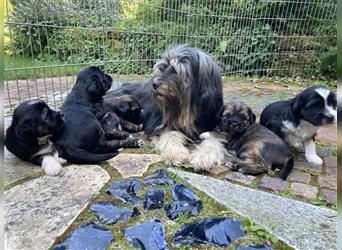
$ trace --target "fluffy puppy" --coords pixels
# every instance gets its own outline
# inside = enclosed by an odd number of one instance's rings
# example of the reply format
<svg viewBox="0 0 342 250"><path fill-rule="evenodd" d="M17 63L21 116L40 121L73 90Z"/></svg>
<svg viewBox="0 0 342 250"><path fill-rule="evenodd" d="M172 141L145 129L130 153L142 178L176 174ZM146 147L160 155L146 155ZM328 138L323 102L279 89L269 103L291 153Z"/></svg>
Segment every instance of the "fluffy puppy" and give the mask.
<svg viewBox="0 0 342 250"><path fill-rule="evenodd" d="M105 113L103 105L103 97L106 92L111 86L112 78L96 67L90 67L83 70L78 74L76 83L70 93L67 97L61 109L64 115L65 123L64 127L59 135L55 137L55 146L62 157L73 163L88 164L92 164L101 162L111 158L118 154L118 149L125 147L138 147L142 145L142 141L134 138L129 138L122 140L113 140L107 139L101 124L101 120Z"/></svg>
<svg viewBox="0 0 342 250"><path fill-rule="evenodd" d="M271 131L255 122L256 117L251 108L242 102L228 102L223 106L223 110L219 125L215 131L220 134L216 135L224 139L229 150L235 151L236 157L232 156L225 159L225 164L233 170L239 171L245 174L256 175L265 173L270 169L274 170L276 168L281 169L280 176L284 181L286 179L293 167L293 158L290 150L283 140ZM209 132L201 135L202 138L209 136Z"/></svg>
<svg viewBox="0 0 342 250"><path fill-rule="evenodd" d="M222 153L222 147L219 141L211 140L204 142L190 155L190 150L184 146L190 142L196 142L202 132L212 130L216 125L216 115L223 104L222 91L222 81L219 68L212 58L207 54L199 49L193 48L187 45L177 45L169 48L164 52L161 58L154 66L154 76L146 85L125 85L118 89L111 92L115 95L126 94L132 95L143 107L144 111L143 120L144 130L146 134L151 135L158 133L161 135L159 141L156 145L157 149L161 152L161 156L167 165L179 165L191 159L191 163L196 170L205 169L209 169L217 165L220 160ZM212 153L208 159L208 151ZM218 147L220 152L217 151Z"/></svg>
<svg viewBox="0 0 342 250"><path fill-rule="evenodd" d="M109 94L104 96L104 104L105 110L113 116L113 112L120 117L121 123L123 130L130 132L140 132L143 128L142 120L143 110L140 105L131 95L113 96Z"/></svg>
<svg viewBox="0 0 342 250"><path fill-rule="evenodd" d="M323 162L321 158L317 155L314 141L317 131L320 126L336 122L337 111L336 110L337 103L336 96L333 92L323 87L314 86L308 88L299 94L295 98L285 101L279 101L268 105L263 111L260 118L260 124L266 127L282 138L290 146L298 149L302 146L304 146L305 156L308 162L317 165L321 165Z"/></svg>
<svg viewBox="0 0 342 250"><path fill-rule="evenodd" d="M61 130L64 124L61 113L50 109L45 102L38 100L30 100L20 104L14 111L12 122L6 132L5 145L8 150L22 160L29 161L34 164L42 167L46 174L51 175L58 175L62 169L61 164L65 163L65 159L59 158L58 153L50 139Z"/></svg>
<svg viewBox="0 0 342 250"><path fill-rule="evenodd" d="M107 139L125 139L129 137L130 135L127 131L123 131L122 120L113 112L108 112L102 117L101 122L101 124Z"/></svg>

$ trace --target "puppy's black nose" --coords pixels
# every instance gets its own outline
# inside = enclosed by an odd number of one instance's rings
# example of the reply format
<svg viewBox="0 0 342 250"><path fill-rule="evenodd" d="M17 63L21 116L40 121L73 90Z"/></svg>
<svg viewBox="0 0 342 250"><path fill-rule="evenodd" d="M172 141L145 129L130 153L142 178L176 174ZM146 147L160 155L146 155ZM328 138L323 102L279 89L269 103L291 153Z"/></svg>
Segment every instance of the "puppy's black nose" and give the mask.
<svg viewBox="0 0 342 250"><path fill-rule="evenodd" d="M154 91L155 90L158 89L158 88L160 84L158 81L154 80L152 84L153 86Z"/></svg>

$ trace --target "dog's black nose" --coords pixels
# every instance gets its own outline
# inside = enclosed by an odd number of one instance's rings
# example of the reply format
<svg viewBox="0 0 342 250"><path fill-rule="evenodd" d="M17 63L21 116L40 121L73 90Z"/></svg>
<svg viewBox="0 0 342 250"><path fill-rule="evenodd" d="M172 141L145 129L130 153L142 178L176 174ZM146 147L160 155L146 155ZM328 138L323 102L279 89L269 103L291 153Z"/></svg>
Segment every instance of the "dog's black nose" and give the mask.
<svg viewBox="0 0 342 250"><path fill-rule="evenodd" d="M158 88L160 84L158 81L154 80L152 86L153 84L153 88L154 90L158 89Z"/></svg>

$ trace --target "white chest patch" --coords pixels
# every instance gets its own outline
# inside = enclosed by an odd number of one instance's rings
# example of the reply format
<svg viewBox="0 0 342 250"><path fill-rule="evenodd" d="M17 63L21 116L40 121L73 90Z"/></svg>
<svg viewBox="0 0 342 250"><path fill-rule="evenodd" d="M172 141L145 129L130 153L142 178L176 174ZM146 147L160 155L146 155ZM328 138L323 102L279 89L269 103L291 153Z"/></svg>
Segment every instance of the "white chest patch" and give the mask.
<svg viewBox="0 0 342 250"><path fill-rule="evenodd" d="M313 125L310 123L304 120L300 120L300 122L298 126L297 127L291 122L287 120L282 122L284 126L283 129L282 129L285 135L285 138L286 142L294 147L298 148L298 147L302 146L303 141L305 141L311 138L317 133L318 127Z"/></svg>

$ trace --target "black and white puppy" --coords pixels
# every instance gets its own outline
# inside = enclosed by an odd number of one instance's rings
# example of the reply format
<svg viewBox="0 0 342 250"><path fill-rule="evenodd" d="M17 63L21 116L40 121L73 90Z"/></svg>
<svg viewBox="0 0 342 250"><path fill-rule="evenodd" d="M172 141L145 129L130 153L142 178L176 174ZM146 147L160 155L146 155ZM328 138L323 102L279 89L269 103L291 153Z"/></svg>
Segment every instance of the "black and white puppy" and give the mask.
<svg viewBox="0 0 342 250"><path fill-rule="evenodd" d="M315 86L306 89L294 98L286 101L278 101L267 106L262 112L260 120L260 124L271 130L283 139L290 146L296 148L300 148L303 144L305 152L305 156L308 162L317 165L321 165L323 162L316 152L316 147L314 141L317 131L320 126L336 122L337 112L336 108L337 104L336 95L331 91L323 87Z"/></svg>
<svg viewBox="0 0 342 250"><path fill-rule="evenodd" d="M34 164L42 167L42 168L47 175L56 175L60 173L62 168L61 165L66 162L64 159L60 158L51 140L52 137L62 129L64 122L61 113L50 109L45 102L38 100L30 100L20 104L14 111L12 122L6 132L5 145L8 150L22 160L29 161Z"/></svg>
<svg viewBox="0 0 342 250"><path fill-rule="evenodd" d="M279 176L284 180L287 178L293 167L293 158L290 150L284 141L270 130L255 122L256 117L251 108L244 103L239 101L225 103L220 114L220 121L218 126L215 130L215 132L208 132L201 134L201 138L204 139L210 136L215 136L218 138L222 138L228 150L233 150L236 155L229 156L225 157L225 164L234 171L239 171L245 174L256 175L266 173L270 169L280 169L280 173Z"/></svg>
<svg viewBox="0 0 342 250"><path fill-rule="evenodd" d="M118 154L118 149L126 147L137 147L142 146L143 142L138 139L130 137L123 139L108 139L102 127L101 120L105 114L105 110L103 104L103 97L108 89L111 87L112 79L108 74L106 74L96 67L90 67L83 70L78 74L76 83L70 93L67 97L61 109L62 113L64 114L65 124L63 129L59 135L55 137L55 145L60 155L71 163L88 164L95 164L109 159Z"/></svg>

